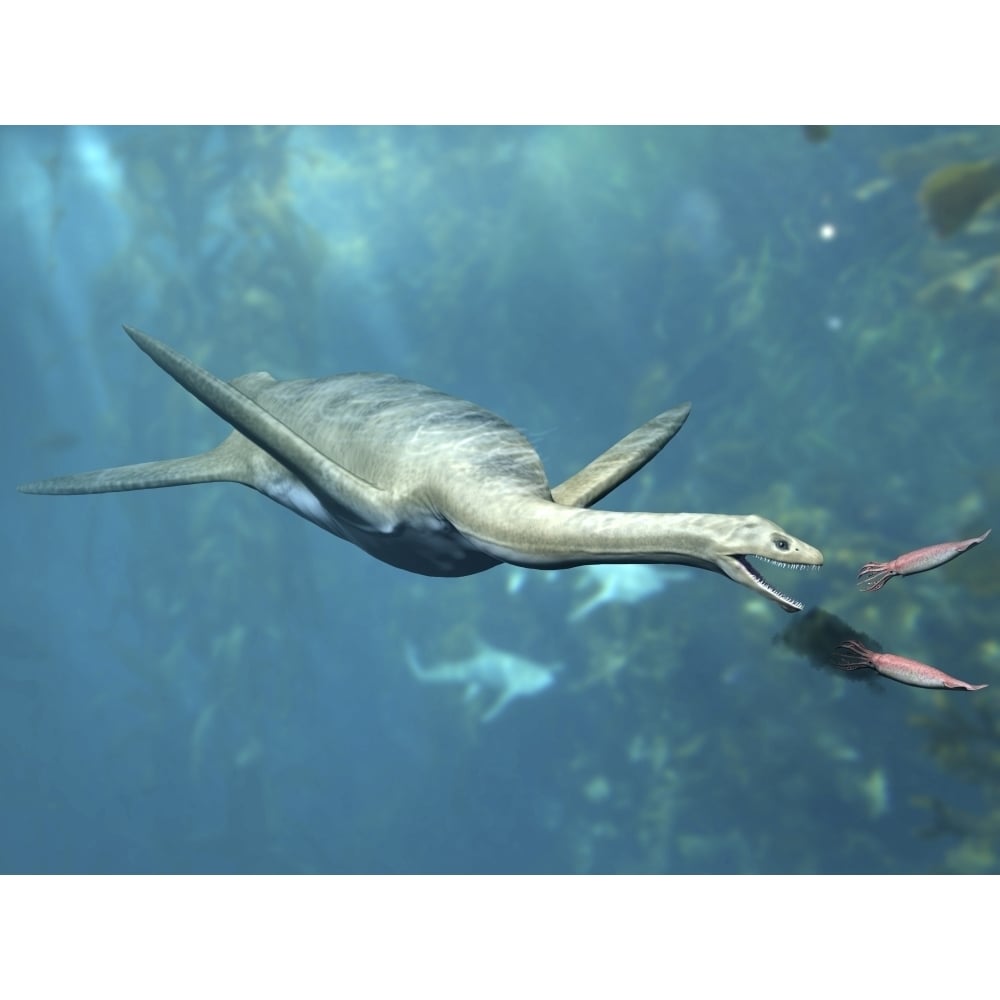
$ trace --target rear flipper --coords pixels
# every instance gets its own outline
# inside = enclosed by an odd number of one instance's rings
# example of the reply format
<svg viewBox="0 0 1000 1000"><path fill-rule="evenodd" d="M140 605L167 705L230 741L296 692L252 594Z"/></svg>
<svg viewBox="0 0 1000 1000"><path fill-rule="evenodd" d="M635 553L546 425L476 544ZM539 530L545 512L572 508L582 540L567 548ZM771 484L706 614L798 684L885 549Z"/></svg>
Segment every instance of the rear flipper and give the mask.
<svg viewBox="0 0 1000 1000"><path fill-rule="evenodd" d="M20 485L18 489L21 493L53 495L92 494L158 488L212 482L233 482L250 485L246 457L247 441L234 432L215 449L202 454L183 458L149 462L56 477Z"/></svg>
<svg viewBox="0 0 1000 1000"><path fill-rule="evenodd" d="M405 657L409 668L414 677L421 681L426 680L426 673L420 663L416 650L410 643L406 643L404 647Z"/></svg>

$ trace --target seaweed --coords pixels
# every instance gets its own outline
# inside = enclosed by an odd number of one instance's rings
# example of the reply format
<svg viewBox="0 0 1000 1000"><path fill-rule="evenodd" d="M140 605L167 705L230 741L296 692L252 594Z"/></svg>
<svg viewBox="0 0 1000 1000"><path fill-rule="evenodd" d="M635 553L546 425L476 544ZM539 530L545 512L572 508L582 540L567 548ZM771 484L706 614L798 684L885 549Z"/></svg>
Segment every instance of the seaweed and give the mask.
<svg viewBox="0 0 1000 1000"><path fill-rule="evenodd" d="M918 196L932 226L941 238L950 237L968 225L980 210L1000 194L1000 160L954 163L936 170L924 179Z"/></svg>
<svg viewBox="0 0 1000 1000"><path fill-rule="evenodd" d="M831 127L827 125L803 125L801 128L804 138L810 143L815 144L824 143L829 139L831 132Z"/></svg>

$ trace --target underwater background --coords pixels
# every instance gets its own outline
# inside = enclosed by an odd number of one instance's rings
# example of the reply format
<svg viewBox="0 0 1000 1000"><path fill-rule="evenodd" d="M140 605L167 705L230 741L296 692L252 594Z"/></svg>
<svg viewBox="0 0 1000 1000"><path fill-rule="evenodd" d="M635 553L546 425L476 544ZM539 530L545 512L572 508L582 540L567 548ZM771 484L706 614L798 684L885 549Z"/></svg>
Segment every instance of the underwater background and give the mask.
<svg viewBox="0 0 1000 1000"><path fill-rule="evenodd" d="M0 286L3 301L4 561L0 640L0 871L15 872L994 872L1000 840L1000 539L994 537L949 565L866 594L855 585L861 563L997 528L1000 280L1000 129L860 128L77 128L0 129ZM227 484L89 497L21 496L16 484L53 475L195 453L215 445L229 429L139 352L120 329L123 322L149 332L223 378L264 369L281 379L380 369L418 380L496 411L529 434L556 484L655 413L691 399L692 417L659 457L599 505L607 509L761 514L825 552L816 574L763 566L768 581L807 604L797 616L716 574L667 567L649 590L583 607L604 584L585 570L550 573L497 569L465 579L427 579L386 566L245 488ZM421 684L407 663L463 662L493 647L553 672L553 683L490 714L490 699L460 684ZM976 693L918 689L830 666L828 621L844 623L886 648L990 688Z"/></svg>

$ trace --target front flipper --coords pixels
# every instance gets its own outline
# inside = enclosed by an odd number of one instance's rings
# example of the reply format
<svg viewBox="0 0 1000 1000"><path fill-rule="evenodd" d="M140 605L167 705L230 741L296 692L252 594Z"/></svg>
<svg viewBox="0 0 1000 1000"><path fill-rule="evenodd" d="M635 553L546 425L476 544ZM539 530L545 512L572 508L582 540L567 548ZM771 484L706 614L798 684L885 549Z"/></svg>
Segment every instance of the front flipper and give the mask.
<svg viewBox="0 0 1000 1000"><path fill-rule="evenodd" d="M552 498L562 506L590 507L645 466L679 431L690 413L691 403L686 403L658 415L629 434L603 453L573 476L552 489Z"/></svg>
<svg viewBox="0 0 1000 1000"><path fill-rule="evenodd" d="M136 329L124 325L125 331L144 352L188 391L300 479L321 501L351 517L358 524L377 531L389 531L394 526L385 513L386 505L379 489L328 458L262 407L232 385L216 377L173 349Z"/></svg>
<svg viewBox="0 0 1000 1000"><path fill-rule="evenodd" d="M513 693L507 690L503 690L490 708L482 716L480 721L486 723L493 721L498 716L514 697Z"/></svg>

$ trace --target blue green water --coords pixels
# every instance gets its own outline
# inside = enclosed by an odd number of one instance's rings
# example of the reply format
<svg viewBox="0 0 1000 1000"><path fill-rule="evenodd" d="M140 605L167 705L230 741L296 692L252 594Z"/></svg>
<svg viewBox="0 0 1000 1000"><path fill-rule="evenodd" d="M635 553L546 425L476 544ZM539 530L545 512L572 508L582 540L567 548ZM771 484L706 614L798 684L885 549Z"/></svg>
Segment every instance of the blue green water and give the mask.
<svg viewBox="0 0 1000 1000"><path fill-rule="evenodd" d="M916 197L924 176L943 165L1000 153L997 130L837 129L819 145L789 129L7 129L0 132L0 263L5 553L0 634L0 870L11 872L834 872L995 871L1000 817L1000 649L996 536L948 566L865 595L854 587L860 563L997 527L1000 275L967 269L1000 252L994 211L946 241L933 234ZM380 563L241 486L221 485L87 497L20 496L15 484L47 476L192 453L215 445L227 428L136 350L119 324L146 330L225 378L264 368L280 379L385 369L492 408L529 434L557 483L656 412L690 399L695 407L683 431L648 468L601 503L604 509L759 513L824 551L827 565L815 575L764 567L775 586L873 636L887 649L990 687L975 694L927 691L816 667L781 635L798 618L718 575L694 571L638 602L606 603L578 621L567 620L589 591L571 574L512 576L505 567L463 580L419 578ZM538 663L563 664L553 684L482 723L485 702L456 686L420 684L407 669L407 643L428 663L473 657L480 641Z"/></svg>

